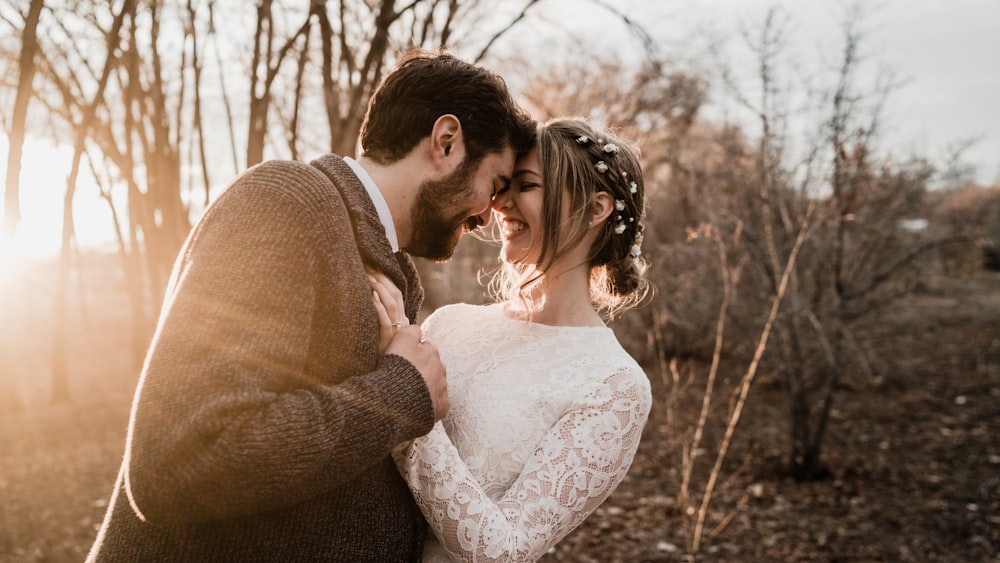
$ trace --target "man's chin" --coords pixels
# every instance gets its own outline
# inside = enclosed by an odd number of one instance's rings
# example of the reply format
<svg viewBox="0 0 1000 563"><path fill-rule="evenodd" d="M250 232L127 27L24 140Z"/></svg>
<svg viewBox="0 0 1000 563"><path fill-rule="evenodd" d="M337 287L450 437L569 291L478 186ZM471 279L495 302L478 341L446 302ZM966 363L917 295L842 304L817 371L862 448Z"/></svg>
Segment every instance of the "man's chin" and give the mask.
<svg viewBox="0 0 1000 563"><path fill-rule="evenodd" d="M407 249L411 255L423 258L436 263L442 263L448 261L454 254L458 243L467 230L464 225L453 231L447 238L444 236L436 237L431 241L426 241L422 244L412 249Z"/></svg>

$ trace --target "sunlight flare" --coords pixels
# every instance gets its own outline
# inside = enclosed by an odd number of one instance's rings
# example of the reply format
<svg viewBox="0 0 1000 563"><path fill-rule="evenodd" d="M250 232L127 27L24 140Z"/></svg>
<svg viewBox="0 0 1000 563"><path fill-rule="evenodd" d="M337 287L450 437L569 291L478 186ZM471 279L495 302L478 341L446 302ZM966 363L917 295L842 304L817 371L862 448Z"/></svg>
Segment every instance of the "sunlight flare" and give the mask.
<svg viewBox="0 0 1000 563"><path fill-rule="evenodd" d="M67 179L72 164L72 148L37 139L27 139L23 150L20 175L20 207L21 219L18 229L16 244L16 256L30 259L55 256L61 248L63 213L63 204ZM73 201L75 233L81 247L92 247L104 245L114 240L114 232L107 203L100 197L100 190L84 165L78 178L76 193ZM5 176L8 145L6 137L0 135L0 176ZM0 257L0 264L7 264L14 260L15 256Z"/></svg>

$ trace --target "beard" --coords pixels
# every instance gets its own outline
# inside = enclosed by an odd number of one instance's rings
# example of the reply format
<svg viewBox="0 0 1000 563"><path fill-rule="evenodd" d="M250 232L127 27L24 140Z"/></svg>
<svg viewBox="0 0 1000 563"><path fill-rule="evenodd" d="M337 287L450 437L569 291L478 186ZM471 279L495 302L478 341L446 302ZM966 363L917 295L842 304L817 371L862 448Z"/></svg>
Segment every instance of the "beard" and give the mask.
<svg viewBox="0 0 1000 563"><path fill-rule="evenodd" d="M470 216L472 210L457 208L474 188L469 185L476 167L466 160L456 171L439 180L426 180L418 189L416 199L411 215L411 223L413 231L411 242L405 250L412 255L439 262L447 260L452 256L457 245L463 234L479 227L479 220L474 216Z"/></svg>

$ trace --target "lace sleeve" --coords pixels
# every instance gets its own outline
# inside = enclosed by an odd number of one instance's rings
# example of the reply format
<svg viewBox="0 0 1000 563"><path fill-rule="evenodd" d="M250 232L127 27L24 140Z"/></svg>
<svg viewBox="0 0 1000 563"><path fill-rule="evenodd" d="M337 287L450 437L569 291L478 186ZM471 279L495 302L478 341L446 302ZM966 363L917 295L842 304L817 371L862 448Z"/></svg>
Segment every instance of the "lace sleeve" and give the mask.
<svg viewBox="0 0 1000 563"><path fill-rule="evenodd" d="M534 561L581 523L620 483L632 462L650 407L648 384L628 370L622 370L606 380L599 390L592 391L584 405L563 415L545 436L510 488L495 502L488 497L469 471L439 422L429 434L415 440L408 450L396 456L396 461L416 500L442 545L453 555L464 561Z"/></svg>

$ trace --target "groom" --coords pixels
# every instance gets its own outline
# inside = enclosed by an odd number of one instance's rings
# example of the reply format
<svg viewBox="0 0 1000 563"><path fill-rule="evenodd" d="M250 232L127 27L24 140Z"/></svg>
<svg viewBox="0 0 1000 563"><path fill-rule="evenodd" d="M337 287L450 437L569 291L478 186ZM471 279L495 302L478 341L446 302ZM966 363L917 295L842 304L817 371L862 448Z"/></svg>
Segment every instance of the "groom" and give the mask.
<svg viewBox="0 0 1000 563"><path fill-rule="evenodd" d="M378 324L365 269L382 271L403 291L406 317L414 321L424 294L410 254L440 261L449 258L462 234L489 223L491 199L510 176L515 158L534 142L534 124L514 102L500 77L448 55L417 51L406 55L373 94L361 132L362 155L357 161L329 154L308 165L289 161L268 161L240 175L205 213L181 249L134 399L123 461L107 514L87 561L420 561L425 523L389 456L394 445L426 433L448 410L445 370L433 345L421 342L419 327L403 327L384 355L379 351Z"/></svg>

